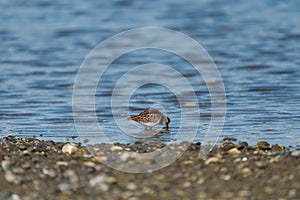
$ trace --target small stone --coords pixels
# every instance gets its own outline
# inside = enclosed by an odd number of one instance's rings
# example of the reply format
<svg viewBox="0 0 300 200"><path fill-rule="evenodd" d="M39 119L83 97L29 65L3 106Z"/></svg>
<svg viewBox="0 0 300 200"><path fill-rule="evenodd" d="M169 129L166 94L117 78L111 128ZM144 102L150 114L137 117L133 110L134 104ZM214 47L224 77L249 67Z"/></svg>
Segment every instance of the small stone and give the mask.
<svg viewBox="0 0 300 200"><path fill-rule="evenodd" d="M295 198L297 195L297 190L296 189L293 189L289 190L288 194L289 198Z"/></svg>
<svg viewBox="0 0 300 200"><path fill-rule="evenodd" d="M236 147L236 145L234 143L226 141L227 142L225 142L220 146L220 150L221 149L225 151L229 151L231 149Z"/></svg>
<svg viewBox="0 0 300 200"><path fill-rule="evenodd" d="M30 151L26 150L25 150L21 153L25 156L31 156L31 155Z"/></svg>
<svg viewBox="0 0 300 200"><path fill-rule="evenodd" d="M8 171L10 169L11 163L11 162L7 160L3 160L1 163L1 166L4 171Z"/></svg>
<svg viewBox="0 0 300 200"><path fill-rule="evenodd" d="M90 179L89 183L92 187L96 187L101 189L99 190L106 191L110 188L109 187L106 183L106 180L107 176L103 174L99 174L101 175L98 175L94 177L91 179Z"/></svg>
<svg viewBox="0 0 300 200"><path fill-rule="evenodd" d="M221 167L220 171L221 173L225 173L228 172L228 168L226 167Z"/></svg>
<svg viewBox="0 0 300 200"><path fill-rule="evenodd" d="M271 158L270 158L269 162L271 163L275 163L279 162L282 158L279 154L278 156Z"/></svg>
<svg viewBox="0 0 300 200"><path fill-rule="evenodd" d="M296 157L300 157L300 149L296 150L295 150L291 152L291 156Z"/></svg>
<svg viewBox="0 0 300 200"><path fill-rule="evenodd" d="M89 167L95 167L95 163L94 162L86 161L88 162L84 162L83 165Z"/></svg>
<svg viewBox="0 0 300 200"><path fill-rule="evenodd" d="M31 166L29 162L26 162L21 165L21 166L23 169L27 169L31 168Z"/></svg>
<svg viewBox="0 0 300 200"><path fill-rule="evenodd" d="M241 150L248 147L248 143L246 142L240 142L237 144L237 148L240 150Z"/></svg>
<svg viewBox="0 0 300 200"><path fill-rule="evenodd" d="M70 188L69 184L65 183L60 183L60 185L59 183L57 187L59 191L66 191L70 189Z"/></svg>
<svg viewBox="0 0 300 200"><path fill-rule="evenodd" d="M131 197L127 200L140 200L136 197Z"/></svg>
<svg viewBox="0 0 300 200"><path fill-rule="evenodd" d="M74 171L70 169L66 171L63 173L64 176L69 178L69 183L70 181L71 185L76 185L79 181L79 179L75 172L76 171Z"/></svg>
<svg viewBox="0 0 300 200"><path fill-rule="evenodd" d="M247 167L246 167L242 169L241 172L244 176L249 176L251 173L251 169Z"/></svg>
<svg viewBox="0 0 300 200"><path fill-rule="evenodd" d="M227 153L232 154L240 154L241 152L237 149L239 148L233 148L229 150L228 149Z"/></svg>
<svg viewBox="0 0 300 200"><path fill-rule="evenodd" d="M108 159L104 156L96 156L98 157L93 157L89 160L95 163L99 163L107 160Z"/></svg>
<svg viewBox="0 0 300 200"><path fill-rule="evenodd" d="M109 149L112 151L120 151L124 149L120 146L113 146Z"/></svg>
<svg viewBox="0 0 300 200"><path fill-rule="evenodd" d="M222 197L224 197L224 199L232 199L234 197L234 193L232 192L228 192L224 191L223 193L222 191Z"/></svg>
<svg viewBox="0 0 300 200"><path fill-rule="evenodd" d="M42 170L43 174L47 175L52 178L56 177L56 174L54 170L53 169L43 168Z"/></svg>
<svg viewBox="0 0 300 200"><path fill-rule="evenodd" d="M281 152L285 149L280 148L282 147L277 144L273 145L272 144L271 150L274 152Z"/></svg>
<svg viewBox="0 0 300 200"><path fill-rule="evenodd" d="M137 189L137 185L134 183L128 183L127 186L128 191L129 190L133 190Z"/></svg>
<svg viewBox="0 0 300 200"><path fill-rule="evenodd" d="M238 140L235 138L227 137L227 136L223 138L220 142L226 142L224 141L230 142L234 142Z"/></svg>
<svg viewBox="0 0 300 200"><path fill-rule="evenodd" d="M68 166L68 162L64 161L57 161L56 164L58 166Z"/></svg>
<svg viewBox="0 0 300 200"><path fill-rule="evenodd" d="M143 193L150 194L155 194L155 191L152 189L148 187L143 187L142 190Z"/></svg>
<svg viewBox="0 0 300 200"><path fill-rule="evenodd" d="M225 181L229 181L231 178L231 176L229 175L222 175L221 178Z"/></svg>
<svg viewBox="0 0 300 200"><path fill-rule="evenodd" d="M12 194L10 200L19 200L22 199L18 196L20 195L15 194Z"/></svg>
<svg viewBox="0 0 300 200"><path fill-rule="evenodd" d="M209 158L205 161L205 165L208 165L212 163L219 163L220 161L220 159L215 157L211 157Z"/></svg>
<svg viewBox="0 0 300 200"><path fill-rule="evenodd" d="M270 195L274 193L274 189L272 187L268 186L267 187L266 186L264 190L266 194Z"/></svg>
<svg viewBox="0 0 300 200"><path fill-rule="evenodd" d="M260 161L256 161L255 164L256 167L260 169L262 169L266 168L268 164L267 163L267 162Z"/></svg>
<svg viewBox="0 0 300 200"><path fill-rule="evenodd" d="M258 141L256 147L257 145L257 149L258 148L261 150L270 150L271 148L271 146L268 142L264 141Z"/></svg>
<svg viewBox="0 0 300 200"><path fill-rule="evenodd" d="M17 174L24 174L24 169L23 169L19 167L14 167L13 169L12 167L12 171L11 169L12 173Z"/></svg>
<svg viewBox="0 0 300 200"><path fill-rule="evenodd" d="M131 154L128 152L123 152L121 156L120 157L121 160L123 161L127 161Z"/></svg>
<svg viewBox="0 0 300 200"><path fill-rule="evenodd" d="M124 191L126 192L122 192L121 195L123 199L128 199L133 196L133 195L131 191Z"/></svg>
<svg viewBox="0 0 300 200"><path fill-rule="evenodd" d="M11 171L10 173L9 171L5 173L4 176L7 182L12 183L14 183L16 180L16 175L14 175Z"/></svg>
<svg viewBox="0 0 300 200"><path fill-rule="evenodd" d="M114 184L118 182L116 177L107 177L106 182L112 184Z"/></svg>
<svg viewBox="0 0 300 200"><path fill-rule="evenodd" d="M182 163L186 165L192 164L195 162L191 160L187 160Z"/></svg>
<svg viewBox="0 0 300 200"><path fill-rule="evenodd" d="M238 192L238 196L243 197L250 197L251 195L251 191L249 190L242 190Z"/></svg>
<svg viewBox="0 0 300 200"><path fill-rule="evenodd" d="M205 181L205 179L201 177L201 178L198 179L197 184L201 184L200 185L204 183Z"/></svg>
<svg viewBox="0 0 300 200"><path fill-rule="evenodd" d="M65 144L62 148L62 152L65 153L71 154L75 153L78 149L75 144L72 143L69 143Z"/></svg>
<svg viewBox="0 0 300 200"><path fill-rule="evenodd" d="M86 154L86 152L82 149L77 149L79 150L75 151L75 155L80 156L85 156Z"/></svg>
<svg viewBox="0 0 300 200"><path fill-rule="evenodd" d="M192 185L191 182L186 181L186 182L183 183L183 187L186 188L188 188Z"/></svg>

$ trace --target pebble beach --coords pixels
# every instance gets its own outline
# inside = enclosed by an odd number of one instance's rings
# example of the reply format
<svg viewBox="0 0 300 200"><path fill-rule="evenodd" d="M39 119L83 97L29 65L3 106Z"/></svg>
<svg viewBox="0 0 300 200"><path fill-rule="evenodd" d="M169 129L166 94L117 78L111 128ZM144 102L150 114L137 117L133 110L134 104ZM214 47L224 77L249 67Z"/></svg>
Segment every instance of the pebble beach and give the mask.
<svg viewBox="0 0 300 200"><path fill-rule="evenodd" d="M190 144L188 148L180 158L168 166L156 171L145 173L126 173L108 167L99 160L92 156L85 146L78 143L72 143L45 141L32 138L18 138L10 136L1 139L0 146L1 163L0 178L0 199L24 199L129 199L133 200L144 199L282 199L300 199L300 150L293 149L264 141L259 141L255 146L250 146L245 142L240 142L233 138L225 138L204 157L199 157L199 151L203 148L200 143ZM124 154L128 152L146 152L165 147L161 144L138 144L103 144L95 145L99 151L111 156ZM179 149L187 143L172 144L167 148Z"/></svg>

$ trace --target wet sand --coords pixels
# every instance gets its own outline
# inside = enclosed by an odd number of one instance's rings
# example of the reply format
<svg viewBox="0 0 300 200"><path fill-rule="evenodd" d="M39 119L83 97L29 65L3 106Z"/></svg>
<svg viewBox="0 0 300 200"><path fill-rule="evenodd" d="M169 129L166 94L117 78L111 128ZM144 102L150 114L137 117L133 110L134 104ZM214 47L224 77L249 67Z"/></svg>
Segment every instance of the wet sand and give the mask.
<svg viewBox="0 0 300 200"><path fill-rule="evenodd" d="M199 158L200 144L191 144L185 153L177 160L170 165L159 170L147 173L125 173L106 166L90 154L86 147L72 143L56 143L52 141L42 141L35 139L22 139L9 136L2 139L0 143L1 166L0 175L0 199L117 199L129 199L134 200L145 199L283 199L300 199L300 150L290 150L286 147L259 141L256 146L250 146L245 142L239 142L232 138L224 139L219 146L215 146L209 154L203 158ZM149 144L117 145L101 144L94 147L108 155L122 155L128 152L149 152L166 146L161 144ZM182 148L187 143L183 143L166 147L174 150ZM100 159L111 159L103 156Z"/></svg>

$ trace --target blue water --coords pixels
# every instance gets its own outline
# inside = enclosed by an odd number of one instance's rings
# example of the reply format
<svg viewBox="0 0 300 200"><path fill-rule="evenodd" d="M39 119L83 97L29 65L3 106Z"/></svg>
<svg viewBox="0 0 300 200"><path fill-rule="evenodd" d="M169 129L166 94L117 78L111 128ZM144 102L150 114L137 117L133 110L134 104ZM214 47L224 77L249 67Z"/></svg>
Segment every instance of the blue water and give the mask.
<svg viewBox="0 0 300 200"><path fill-rule="evenodd" d="M267 140L272 143L296 146L300 143L300 18L300 2L296 1L232 1L174 1L170 0L145 2L139 1L93 1L89 2L75 1L64 3L57 1L30 1L1 1L0 10L0 136L13 135L20 137L34 137L59 141L81 141L75 128L72 111L72 96L74 81L80 65L93 48L106 38L125 30L148 26L163 27L179 31L193 38L205 48L219 68L223 78L227 99L227 112L225 124L221 137L228 136L254 144L259 140ZM210 119L210 96L204 83L185 61L173 55L147 49L121 57L112 64L112 71L108 71L99 84L106 87L98 87L96 91L96 109L99 123L106 127L110 136L114 141L126 143L133 141L123 136L112 118L109 99L112 87L125 70L137 65L153 62L174 66L193 84L198 81L203 84L197 88L199 108L201 112L201 127L195 141L201 141ZM176 99L168 89L153 85L151 87L147 85L136 91L129 103L130 114L136 114L146 108L158 104L163 106L172 120L170 133L162 135L160 139L168 141L172 140L180 123L180 108ZM106 53L112 55L115 51L112 46Z"/></svg>

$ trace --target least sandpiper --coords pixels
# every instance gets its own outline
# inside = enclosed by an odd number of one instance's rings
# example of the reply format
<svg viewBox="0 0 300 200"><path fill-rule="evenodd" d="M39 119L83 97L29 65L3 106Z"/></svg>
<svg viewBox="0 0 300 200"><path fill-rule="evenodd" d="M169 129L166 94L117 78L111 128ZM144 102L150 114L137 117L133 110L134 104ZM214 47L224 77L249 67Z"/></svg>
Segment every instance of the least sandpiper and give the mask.
<svg viewBox="0 0 300 200"><path fill-rule="evenodd" d="M151 127L161 124L159 125L164 125L167 130L168 130L170 121L170 118L162 114L159 110L155 109L147 109L145 110L139 114L128 118L139 123L143 125L147 128L153 128Z"/></svg>

